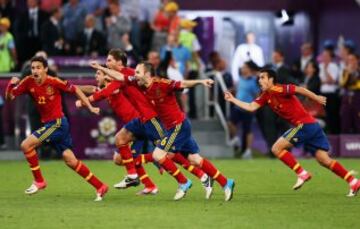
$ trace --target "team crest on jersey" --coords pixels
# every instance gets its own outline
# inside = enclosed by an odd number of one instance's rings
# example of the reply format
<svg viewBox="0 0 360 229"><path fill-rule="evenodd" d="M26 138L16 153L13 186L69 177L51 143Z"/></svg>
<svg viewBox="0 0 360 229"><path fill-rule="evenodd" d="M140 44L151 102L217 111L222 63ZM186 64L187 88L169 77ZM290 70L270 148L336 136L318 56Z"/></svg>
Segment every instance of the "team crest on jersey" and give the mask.
<svg viewBox="0 0 360 229"><path fill-rule="evenodd" d="M53 95L54 94L54 90L52 86L48 86L46 89L46 94L49 95Z"/></svg>
<svg viewBox="0 0 360 229"><path fill-rule="evenodd" d="M32 87L30 90L31 93L34 93L35 91L34 87L33 89Z"/></svg>

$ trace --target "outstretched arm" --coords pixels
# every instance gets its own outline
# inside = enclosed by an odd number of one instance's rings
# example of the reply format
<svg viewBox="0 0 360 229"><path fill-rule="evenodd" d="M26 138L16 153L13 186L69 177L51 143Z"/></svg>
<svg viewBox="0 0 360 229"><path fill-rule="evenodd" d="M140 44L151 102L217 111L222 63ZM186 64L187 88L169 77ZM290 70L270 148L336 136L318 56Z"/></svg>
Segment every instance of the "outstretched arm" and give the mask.
<svg viewBox="0 0 360 229"><path fill-rule="evenodd" d="M87 94L91 94L95 93L96 89L96 86L90 85L76 85L83 93Z"/></svg>
<svg viewBox="0 0 360 229"><path fill-rule="evenodd" d="M76 86L75 87L75 92L77 96L81 101L82 104L86 104L84 105L93 113L98 115L100 113L100 109L96 107L93 107L90 102L89 100L81 90Z"/></svg>
<svg viewBox="0 0 360 229"><path fill-rule="evenodd" d="M102 66L98 63L94 61L90 63L90 66L95 69L98 70L102 71L107 75L112 78L119 81L124 81L125 79L123 74L119 72Z"/></svg>
<svg viewBox="0 0 360 229"><path fill-rule="evenodd" d="M315 101L319 103L319 104L326 105L326 97L318 95L317 95L309 90L303 87L296 86L295 88L295 92L302 95Z"/></svg>
<svg viewBox="0 0 360 229"><path fill-rule="evenodd" d="M185 80L181 81L181 88L188 88L193 87L197 85L202 84L207 87L211 87L214 83L214 81L210 79L204 79L202 80Z"/></svg>
<svg viewBox="0 0 360 229"><path fill-rule="evenodd" d="M261 106L258 103L254 102L249 103L243 102L237 99L229 92L225 92L224 95L225 100L226 100L245 110L251 112L253 112L257 110Z"/></svg>

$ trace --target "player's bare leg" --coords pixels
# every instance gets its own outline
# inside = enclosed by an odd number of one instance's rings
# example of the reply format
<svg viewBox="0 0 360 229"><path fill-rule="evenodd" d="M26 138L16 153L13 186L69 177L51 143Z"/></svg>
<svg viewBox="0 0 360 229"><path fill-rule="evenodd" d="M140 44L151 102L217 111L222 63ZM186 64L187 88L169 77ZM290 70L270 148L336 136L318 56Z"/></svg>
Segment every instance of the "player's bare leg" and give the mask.
<svg viewBox="0 0 360 229"><path fill-rule="evenodd" d="M329 153L323 150L317 150L315 156L320 165L324 166L324 167L329 169L337 175L342 178L349 184L350 188L350 190L348 196L351 197L355 196L358 192L360 188L360 181L353 176L352 172L347 170L338 162L329 157Z"/></svg>
<svg viewBox="0 0 360 229"><path fill-rule="evenodd" d="M191 163L196 166L200 168L206 173L213 179L217 181L220 184L224 191L225 197L225 201L229 201L231 200L233 196L233 192L235 185L235 183L233 179L229 179L224 176L211 162L197 153L198 154L189 154L188 158ZM212 187L210 188L206 194L206 198L209 199L212 193Z"/></svg>
<svg viewBox="0 0 360 229"><path fill-rule="evenodd" d="M66 164L82 177L96 189L96 197L95 201L101 201L108 190L108 186L99 180L88 168L84 163L77 159L72 151L73 150L68 149L63 152L63 158Z"/></svg>
<svg viewBox="0 0 360 229"><path fill-rule="evenodd" d="M137 174L134 160L131 152L130 143L132 141L135 139L132 133L123 127L116 135L115 137L116 137L115 143L120 155L121 155L122 161L126 169L127 173L127 174L122 181L117 184L116 183L117 188L126 188L132 186L138 186L140 182Z"/></svg>
<svg viewBox="0 0 360 229"><path fill-rule="evenodd" d="M305 170L301 166L296 159L287 149L288 149L294 146L289 142L289 141L282 137L280 137L274 144L272 147L272 151L275 156L279 158L279 159L296 173L298 178L294 186L293 187L294 190L297 190L301 188L305 182L309 181L311 178L311 174Z"/></svg>
<svg viewBox="0 0 360 229"><path fill-rule="evenodd" d="M166 171L176 179L179 185L179 187L174 197L174 200L179 200L183 198L186 194L187 191L191 188L192 184L191 180L187 179L182 173L176 166L173 161L168 158L167 153L167 152L157 147L156 147L154 151L153 152L153 156L154 160L158 162Z"/></svg>
<svg viewBox="0 0 360 229"><path fill-rule="evenodd" d="M41 143L38 138L33 135L29 135L21 144L21 149L24 153L25 157L28 162L33 175L34 179L31 185L28 189L25 190L25 194L29 194L29 195L37 193L38 191L43 189L46 188L47 184L42 175L40 168L38 156L36 151L35 148L42 144Z"/></svg>

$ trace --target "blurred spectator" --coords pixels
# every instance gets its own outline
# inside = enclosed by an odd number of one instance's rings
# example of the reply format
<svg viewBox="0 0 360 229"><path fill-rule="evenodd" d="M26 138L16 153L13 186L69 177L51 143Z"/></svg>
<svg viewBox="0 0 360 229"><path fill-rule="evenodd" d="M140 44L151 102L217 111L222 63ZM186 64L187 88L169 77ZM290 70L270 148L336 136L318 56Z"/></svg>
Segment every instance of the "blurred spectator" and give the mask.
<svg viewBox="0 0 360 229"><path fill-rule="evenodd" d="M56 8L51 12L51 16L49 20L45 22L44 23L41 28L41 39L42 49L47 53L50 55L59 55L63 54L64 42L64 40L62 34L62 28L60 24L60 23L62 16L62 12L61 8Z"/></svg>
<svg viewBox="0 0 360 229"><path fill-rule="evenodd" d="M104 37L102 33L95 29L95 16L91 14L88 14L85 19L85 27L83 31L79 33L77 37L76 52L77 55L84 55L93 57L97 57L100 55L105 55L106 53L106 42Z"/></svg>
<svg viewBox="0 0 360 229"><path fill-rule="evenodd" d="M141 8L140 4L140 0L120 0L121 8L122 15L130 20L131 25L130 28L130 34L129 32L130 37L130 41L133 46L134 46L135 50L140 50L140 21L142 21Z"/></svg>
<svg viewBox="0 0 360 229"><path fill-rule="evenodd" d="M8 30L10 27L10 20L7 18L0 18L0 68L0 72L10 72L15 66L17 62L17 54L15 46L15 44L13 36Z"/></svg>
<svg viewBox="0 0 360 229"><path fill-rule="evenodd" d="M355 47L356 49L354 42L353 42L350 40L345 40L344 43L339 46L339 55L340 59L339 66L340 69L339 70L340 75L342 75L347 65L348 56L353 53L355 53Z"/></svg>
<svg viewBox="0 0 360 229"><path fill-rule="evenodd" d="M321 80L321 84L320 91L327 99L327 104L325 108L326 112L326 121L327 129L330 134L339 134L339 122L340 124L339 116L340 100L338 92L339 88L338 84L339 76L339 68L335 62L333 61L334 55L333 51L330 49L325 49L322 53L322 62L320 65L320 71L319 75Z"/></svg>
<svg viewBox="0 0 360 229"><path fill-rule="evenodd" d="M128 62L127 65L131 67L135 68L137 64L140 60L140 58L138 54L131 43L130 40L129 34L125 33L121 38L121 40L124 46L124 50L128 58L127 57Z"/></svg>
<svg viewBox="0 0 360 229"><path fill-rule="evenodd" d="M265 65L262 48L256 44L255 45L256 39L256 35L252 32L250 32L246 34L246 43L242 44L239 45L236 49L234 53L232 62L231 71L233 79L235 83L239 80L239 70L246 61L252 60L257 66L262 67Z"/></svg>
<svg viewBox="0 0 360 229"><path fill-rule="evenodd" d="M209 69L206 70L209 71L216 71L220 73L222 77L222 79L226 87L226 90L235 93L235 89L232 78L231 74L227 71L227 66L226 62L220 55L217 51L214 51L209 54L209 60L211 65ZM221 90L220 85L218 85L219 89L218 90L219 94L218 95L218 101L222 110L223 113L226 114L226 103L223 95L224 91Z"/></svg>
<svg viewBox="0 0 360 229"><path fill-rule="evenodd" d="M181 29L179 39L180 44L187 48L191 53L191 58L189 63L189 67L188 74L184 76L188 79L195 79L199 78L201 67L201 63L200 54L201 46L196 35L192 31L197 24L196 22L190 20L182 19L181 22ZM194 88L189 88L189 114L188 114L190 118L197 118L197 110L195 92L198 88L192 87Z"/></svg>
<svg viewBox="0 0 360 229"><path fill-rule="evenodd" d="M181 19L179 15L178 17L178 13L179 7L177 3L171 1L166 4L164 9L168 18L169 22L168 32L171 33L175 33L179 32L180 28Z"/></svg>
<svg viewBox="0 0 360 229"><path fill-rule="evenodd" d="M285 59L283 51L279 49L277 49L273 51L272 58L272 64L268 65L268 67L270 67L274 69L277 73L278 78L277 79L277 83L284 84L296 84L298 83L295 78L291 75L290 69L285 63Z"/></svg>
<svg viewBox="0 0 360 229"><path fill-rule="evenodd" d="M355 54L349 54L348 57L346 68L345 68L340 81L340 85L342 89L343 97L342 96L340 115L341 113L341 133L350 134L360 134L360 73L359 56Z"/></svg>
<svg viewBox="0 0 360 229"><path fill-rule="evenodd" d="M296 79L299 82L303 82L304 80L304 74L305 68L308 63L312 61L315 61L313 53L313 47L311 43L304 43L301 47L301 57L293 63L292 70L292 74Z"/></svg>
<svg viewBox="0 0 360 229"><path fill-rule="evenodd" d="M179 43L179 39L177 34L173 33L172 33L168 35L167 41L167 45L162 47L160 54L161 60L164 60L165 58L166 51L171 51L174 59L180 71L183 76L187 75L188 69L188 63L191 59L191 54L189 50L185 47Z"/></svg>
<svg viewBox="0 0 360 229"><path fill-rule="evenodd" d="M63 2L62 0L41 0L40 3L40 9L48 13L52 13L55 9L57 9L61 7Z"/></svg>
<svg viewBox="0 0 360 229"><path fill-rule="evenodd" d="M87 14L91 14L94 15L95 19L95 28L99 31L103 31L105 30L104 26L102 22L102 17L104 14L105 10L107 6L107 1L103 0L80 0L80 3L84 5L86 9Z"/></svg>
<svg viewBox="0 0 360 229"><path fill-rule="evenodd" d="M152 40L152 50L159 51L162 46L166 44L167 34L167 33L170 23L165 11L165 5L170 1L166 0L162 0L159 8L151 24L151 28L154 30L154 34Z"/></svg>
<svg viewBox="0 0 360 229"><path fill-rule="evenodd" d="M106 24L107 28L107 33L108 41L107 39L108 48L111 49L116 48L125 49L124 44L121 39L123 35L129 33L131 29L131 23L127 18L122 15L120 5L117 0L113 0L115 1L110 1L109 6L109 8L110 16L105 19Z"/></svg>
<svg viewBox="0 0 360 229"><path fill-rule="evenodd" d="M320 92L321 81L319 77L319 68L316 62L314 60L309 62L308 62L305 67L304 72L305 77L302 86L315 93L315 94L319 94ZM303 103L305 109L313 116L317 118L323 118L325 114L324 107L324 106L318 103L317 102L306 97L300 97Z"/></svg>
<svg viewBox="0 0 360 229"><path fill-rule="evenodd" d="M20 15L17 19L15 27L14 34L16 42L16 46L18 51L19 61L22 64L27 60L31 58L35 53L41 49L40 29L43 23L47 20L48 16L46 12L39 9L38 0L27 0L27 7L28 7L27 11ZM71 27L70 25L68 29Z"/></svg>
<svg viewBox="0 0 360 229"><path fill-rule="evenodd" d="M232 138L232 142L238 139L237 134L237 126L240 122L241 124L242 137L241 144L241 151L243 159L248 159L252 158L252 152L251 147L253 140L253 135L251 130L252 122L254 117L254 113L247 112L237 107L233 106L231 111L231 115L230 119L229 124L230 133ZM246 61L241 68L240 75L236 90L236 98L242 101L251 103L255 99L258 94L260 90L257 81L256 73L258 70L258 66L252 61Z"/></svg>
<svg viewBox="0 0 360 229"><path fill-rule="evenodd" d="M157 68L159 67L161 62L160 58L160 54L156 51L150 51L147 56L147 61L152 64L155 69L159 69ZM157 75L159 75L158 73Z"/></svg>
<svg viewBox="0 0 360 229"><path fill-rule="evenodd" d="M84 27L84 23L87 12L85 6L78 1L80 0L69 0L69 2L64 5L63 8L63 18L62 25L64 29L64 36L66 43L70 45L70 46L66 45L65 47L65 51L69 54L71 54L75 53L74 47L75 47L77 39L77 36L79 33Z"/></svg>
<svg viewBox="0 0 360 229"><path fill-rule="evenodd" d="M11 21L15 20L14 19L14 10L12 6L12 2L9 0L0 0L0 18L6 17L7 18Z"/></svg>
<svg viewBox="0 0 360 229"><path fill-rule="evenodd" d="M153 21L158 10L162 0L150 0L152 1L146 0L140 0L140 4L141 14L140 12L141 17L140 20L144 22L149 22L149 23Z"/></svg>
<svg viewBox="0 0 360 229"><path fill-rule="evenodd" d="M315 93L315 94L319 94L320 92L321 81L319 77L319 68L315 60L313 60L308 62L307 62L306 66L305 64L304 73L305 77L302 86Z"/></svg>

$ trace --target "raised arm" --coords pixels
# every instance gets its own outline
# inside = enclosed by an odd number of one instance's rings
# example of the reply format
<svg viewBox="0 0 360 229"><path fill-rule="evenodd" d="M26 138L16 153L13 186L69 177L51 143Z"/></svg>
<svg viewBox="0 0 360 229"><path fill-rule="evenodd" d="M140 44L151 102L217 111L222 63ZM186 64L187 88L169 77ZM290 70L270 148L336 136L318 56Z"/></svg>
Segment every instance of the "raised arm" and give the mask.
<svg viewBox="0 0 360 229"><path fill-rule="evenodd" d="M90 63L90 66L95 69L98 70L102 71L107 75L112 78L119 81L124 81L125 79L123 74L119 72L102 66L98 63L94 61Z"/></svg>
<svg viewBox="0 0 360 229"><path fill-rule="evenodd" d="M81 100L82 104L86 104L84 105L93 113L99 115L100 111L100 109L92 106L89 100L81 90L76 85L75 88L75 93L80 100Z"/></svg>
<svg viewBox="0 0 360 229"><path fill-rule="evenodd" d="M193 87L197 85L202 84L207 87L211 87L213 85L214 81L210 79L204 79L202 80L185 80L181 81L181 86L179 87L184 88L188 88Z"/></svg>
<svg viewBox="0 0 360 229"><path fill-rule="evenodd" d="M96 89L96 86L90 85L75 85L85 94L91 94L95 93Z"/></svg>
<svg viewBox="0 0 360 229"><path fill-rule="evenodd" d="M20 80L20 79L16 77L12 77L7 86L5 95L5 99L7 100L11 100L15 99L15 97L20 95L24 93L26 90L26 78L21 81Z"/></svg>
<svg viewBox="0 0 360 229"><path fill-rule="evenodd" d="M225 100L226 100L245 110L251 112L253 112L260 108L260 105L258 103L254 102L249 103L243 102L237 99L229 92L225 92L224 95Z"/></svg>
<svg viewBox="0 0 360 229"><path fill-rule="evenodd" d="M295 88L295 92L306 97L315 101L323 105L326 105L326 97L318 95L317 95L314 93L303 87L296 86Z"/></svg>

